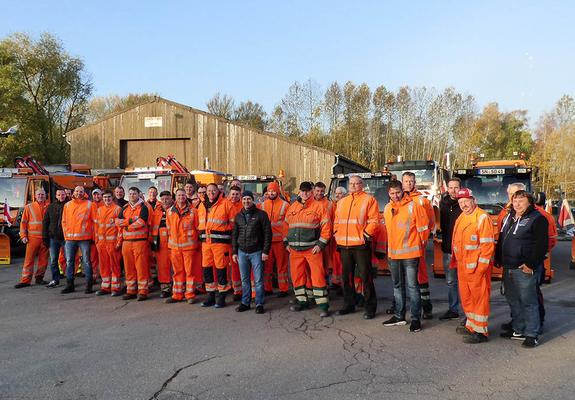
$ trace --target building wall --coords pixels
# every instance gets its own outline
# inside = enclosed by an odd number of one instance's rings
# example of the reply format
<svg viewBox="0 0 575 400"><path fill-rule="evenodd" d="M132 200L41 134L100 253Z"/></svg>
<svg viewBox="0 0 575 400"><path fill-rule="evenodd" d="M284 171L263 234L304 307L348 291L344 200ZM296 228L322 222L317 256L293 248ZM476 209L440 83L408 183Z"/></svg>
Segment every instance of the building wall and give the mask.
<svg viewBox="0 0 575 400"><path fill-rule="evenodd" d="M110 168L155 165L155 157L173 154L191 170L204 168L204 158L209 158L209 168L237 175L244 174L278 174L280 169L285 170L288 187L293 187L302 180L322 180L328 184L336 154L326 150L289 140L278 135L267 133L236 124L200 111L162 99L158 99L112 116L96 123L84 126L68 133L68 138L71 144L71 163L86 163L95 168ZM162 117L162 127L145 127L145 117Z"/></svg>

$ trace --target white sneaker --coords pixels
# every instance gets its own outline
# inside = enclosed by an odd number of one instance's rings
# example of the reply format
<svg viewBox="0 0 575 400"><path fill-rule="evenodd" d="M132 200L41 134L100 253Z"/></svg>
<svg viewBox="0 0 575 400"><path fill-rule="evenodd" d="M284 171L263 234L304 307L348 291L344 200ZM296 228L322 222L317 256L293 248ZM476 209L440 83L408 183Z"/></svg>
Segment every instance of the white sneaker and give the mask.
<svg viewBox="0 0 575 400"><path fill-rule="evenodd" d="M59 282L54 281L56 280L52 280L45 286L48 288L54 288L59 286Z"/></svg>

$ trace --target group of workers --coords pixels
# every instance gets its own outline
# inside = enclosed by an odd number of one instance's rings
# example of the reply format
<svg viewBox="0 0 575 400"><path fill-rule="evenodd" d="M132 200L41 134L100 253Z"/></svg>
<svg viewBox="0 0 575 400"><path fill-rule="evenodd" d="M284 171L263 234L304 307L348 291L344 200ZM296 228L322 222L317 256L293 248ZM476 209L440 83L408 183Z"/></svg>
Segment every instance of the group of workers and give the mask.
<svg viewBox="0 0 575 400"><path fill-rule="evenodd" d="M274 267L278 290L277 297L288 297L290 277L295 299L290 302L292 311L299 312L316 304L322 318L330 315L328 289L335 289L343 293L343 306L336 315L351 314L362 304L365 319L374 319L377 307L373 264L387 259L393 283L393 303L384 326L406 325L406 304L409 297L411 318L409 331L421 331L421 319L433 318L424 250L431 235L441 233L449 306L441 320L463 318L458 330L467 344L487 342L490 306L491 272L494 262L504 268L505 295L511 308L511 322L504 325L501 336L522 341L525 347L535 347L538 342L544 315L543 300L540 289L544 259L556 240L551 217L535 204L533 197L520 183L508 185L509 202L495 227L487 213L479 208L471 190L462 187L459 179L451 178L439 206L439 222L428 199L416 189L415 174L406 171L399 180L392 180L388 187L389 201L381 215L375 198L364 191L364 182L360 176L349 176L349 188L337 187L335 202L325 198L326 186L321 182L301 182L297 200L290 204L285 199L277 182L270 183L261 202L255 205L253 192L242 190L240 181L233 181L227 195L215 184L196 187L191 182L173 193L150 187L145 198L137 187L128 188L128 201L122 187L103 191L94 189L90 201L80 185L71 194L59 189L55 193L56 200L48 205L44 189L37 189L34 202L25 206L20 227L20 238L27 246L21 279L16 288L30 286L32 282L54 288L60 284L59 264L65 264L66 285L61 293L74 293L79 249L86 281L85 293L93 293L95 281L102 279L97 295L121 296L125 300L147 300L150 288L158 284L166 303L195 302L198 295L206 294L201 306L219 308L226 306L226 293L233 292L237 312L248 311L254 303L256 314L264 313L265 297L273 293ZM43 282L49 254L52 282ZM34 274L35 259L39 266Z"/></svg>

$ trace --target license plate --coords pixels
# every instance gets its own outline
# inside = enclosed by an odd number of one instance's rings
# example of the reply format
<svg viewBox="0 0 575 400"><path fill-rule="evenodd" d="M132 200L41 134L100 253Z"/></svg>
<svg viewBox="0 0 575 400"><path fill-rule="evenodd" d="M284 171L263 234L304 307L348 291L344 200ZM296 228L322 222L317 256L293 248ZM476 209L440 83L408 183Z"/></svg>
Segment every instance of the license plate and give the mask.
<svg viewBox="0 0 575 400"><path fill-rule="evenodd" d="M0 178L10 178L12 177L12 173L10 172L1 171L0 174Z"/></svg>
<svg viewBox="0 0 575 400"><path fill-rule="evenodd" d="M503 169L480 169L479 172L480 175L501 175L505 174L505 170Z"/></svg>

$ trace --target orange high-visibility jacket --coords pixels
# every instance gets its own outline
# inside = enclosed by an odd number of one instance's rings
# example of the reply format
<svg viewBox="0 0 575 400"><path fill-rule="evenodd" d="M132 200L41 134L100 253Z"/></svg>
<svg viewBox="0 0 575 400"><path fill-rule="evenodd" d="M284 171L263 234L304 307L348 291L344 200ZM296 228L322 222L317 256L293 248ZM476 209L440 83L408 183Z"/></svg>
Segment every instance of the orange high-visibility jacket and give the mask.
<svg viewBox="0 0 575 400"><path fill-rule="evenodd" d="M335 202L330 201L327 197L324 197L320 200L316 200L316 202L320 203L326 210L327 215L330 220L334 220L335 210Z"/></svg>
<svg viewBox="0 0 575 400"><path fill-rule="evenodd" d="M185 208L179 208L177 204L175 204L167 211L166 220L166 226L168 230L168 248L175 250L192 250L199 249L199 239L198 226L199 222L197 209L187 202Z"/></svg>
<svg viewBox="0 0 575 400"><path fill-rule="evenodd" d="M430 232L433 232L435 228L435 212L431 203L427 197L420 192L416 190L409 193L413 200L425 209L428 219L428 224Z"/></svg>
<svg viewBox="0 0 575 400"><path fill-rule="evenodd" d="M119 215L122 209L114 203L109 206L104 205L99 207L96 213L97 214L96 221L97 241L109 242L113 242L117 245L121 244L122 238L121 232L115 222Z"/></svg>
<svg viewBox="0 0 575 400"><path fill-rule="evenodd" d="M21 238L42 238L42 224L43 218L49 204L47 201L41 204L36 201L26 205L23 212L20 225L20 232L19 234Z"/></svg>
<svg viewBox="0 0 575 400"><path fill-rule="evenodd" d="M220 243L231 244L231 236L233 227L234 215L235 217L233 206L231 202L220 194L215 203L213 203L208 211L203 201L198 208L199 227L200 241L208 243Z"/></svg>
<svg viewBox="0 0 575 400"><path fill-rule="evenodd" d="M375 252L383 254L387 253L387 249L388 245L387 240L387 231L385 227L385 221L383 217L384 216L381 216L379 221L379 225L378 232L376 236L375 247Z"/></svg>
<svg viewBox="0 0 575 400"><path fill-rule="evenodd" d="M284 244L297 251L302 251L310 249L317 245L324 250L330 240L331 223L323 206L317 202L312 197L303 203L299 200L290 205L286 214L286 224L287 232L285 233Z"/></svg>
<svg viewBox="0 0 575 400"><path fill-rule="evenodd" d="M457 219L454 227L452 244L453 254L456 259L458 270L468 273L473 273L478 270L481 275L487 272L495 251L495 234L493 224L488 214L483 210L478 207L469 215L461 214Z"/></svg>
<svg viewBox="0 0 575 400"><path fill-rule="evenodd" d="M65 240L72 240L76 241L85 240L93 240L94 236L94 221L96 218L96 208L91 201L82 199L80 200L75 198L64 205L62 219L62 226Z"/></svg>
<svg viewBox="0 0 575 400"><path fill-rule="evenodd" d="M385 206L384 211L384 221L387 232L388 248L388 257L392 259L403 259L418 258L424 255L425 245L429 235L428 217L425 209L408 194L404 194L403 198L397 203L392 201Z"/></svg>
<svg viewBox="0 0 575 400"><path fill-rule="evenodd" d="M235 203L230 200L231 205L232 203L232 208L233 212L232 223L235 219L235 216L242 210L243 206L241 200Z"/></svg>
<svg viewBox="0 0 575 400"><path fill-rule="evenodd" d="M157 201L155 207L152 207L153 210L151 216L150 224L149 224L151 231L153 237L157 237L159 235L159 231L162 218L164 214L164 211L162 205L160 201ZM148 205L152 206L149 202Z"/></svg>
<svg viewBox="0 0 575 400"><path fill-rule="evenodd" d="M287 229L285 218L289 207L289 203L278 196L274 200L268 199L258 205L259 208L267 213L271 224L272 232L272 242L279 242L283 241L283 238Z"/></svg>
<svg viewBox="0 0 575 400"><path fill-rule="evenodd" d="M140 199L137 203L133 204L129 202L123 207L116 221L116 225L121 228L123 240L126 241L135 241L148 240L151 235L149 233L149 221L152 217L149 213L149 205L146 205L144 201Z"/></svg>
<svg viewBox="0 0 575 400"><path fill-rule="evenodd" d="M351 193L337 202L334 218L334 236L338 246L349 247L365 245L366 239L375 240L379 227L379 209L378 204L375 198L363 191L359 192Z"/></svg>

